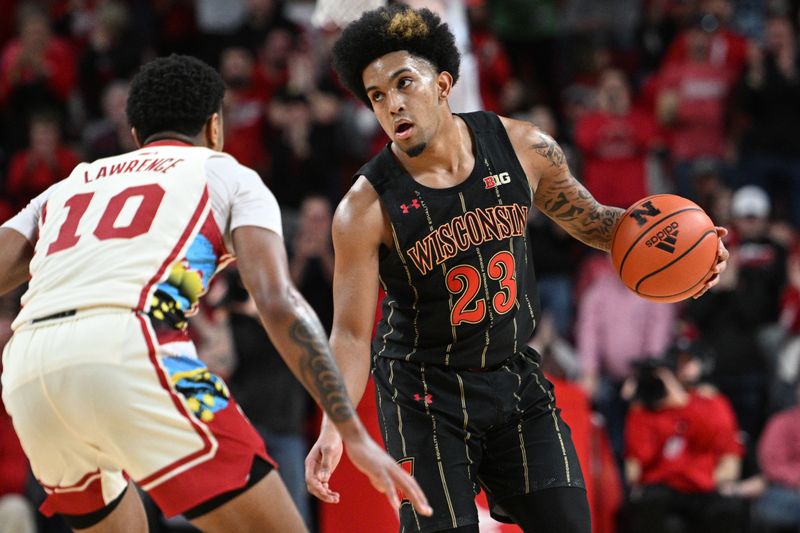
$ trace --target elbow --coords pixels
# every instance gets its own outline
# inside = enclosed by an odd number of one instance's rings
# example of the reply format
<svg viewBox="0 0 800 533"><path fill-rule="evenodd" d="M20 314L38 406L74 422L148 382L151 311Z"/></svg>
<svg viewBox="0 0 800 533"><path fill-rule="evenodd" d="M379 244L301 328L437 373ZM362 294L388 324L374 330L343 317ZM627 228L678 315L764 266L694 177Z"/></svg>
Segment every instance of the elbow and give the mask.
<svg viewBox="0 0 800 533"><path fill-rule="evenodd" d="M279 323L284 321L297 314L297 297L296 292L292 286L288 283L281 287L252 293L260 317L267 323Z"/></svg>

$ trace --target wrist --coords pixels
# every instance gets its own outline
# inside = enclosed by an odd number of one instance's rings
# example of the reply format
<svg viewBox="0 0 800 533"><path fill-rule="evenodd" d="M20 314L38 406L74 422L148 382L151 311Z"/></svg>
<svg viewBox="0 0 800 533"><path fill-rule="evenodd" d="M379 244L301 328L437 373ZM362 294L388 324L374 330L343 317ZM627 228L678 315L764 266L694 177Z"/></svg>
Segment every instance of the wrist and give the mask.
<svg viewBox="0 0 800 533"><path fill-rule="evenodd" d="M345 443L355 443L363 440L369 437L367 432L359 418L354 416L347 421L336 423L334 429ZM331 426L335 424L330 421Z"/></svg>

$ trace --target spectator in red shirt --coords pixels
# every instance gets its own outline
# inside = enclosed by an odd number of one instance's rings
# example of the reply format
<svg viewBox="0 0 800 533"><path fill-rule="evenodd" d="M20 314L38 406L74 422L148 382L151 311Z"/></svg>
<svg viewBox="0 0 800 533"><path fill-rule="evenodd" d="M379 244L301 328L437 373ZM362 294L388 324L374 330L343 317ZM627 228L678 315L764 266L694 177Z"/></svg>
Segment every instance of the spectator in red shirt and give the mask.
<svg viewBox="0 0 800 533"><path fill-rule="evenodd" d="M699 3L700 21L704 29L712 35L708 52L709 63L717 67L724 67L737 76L742 72L746 61L748 45L746 38L729 29L728 24L733 14L733 7L730 0L703 0ZM690 29L679 34L670 45L664 58L664 64L684 62L691 54L691 42Z"/></svg>
<svg viewBox="0 0 800 533"><path fill-rule="evenodd" d="M227 88L223 104L225 116L224 126L227 151L241 163L257 171L263 177L267 170L268 158L264 138L266 100L264 93L254 84L255 61L250 51L239 47L229 47L222 52L220 62L220 72L226 84Z"/></svg>
<svg viewBox="0 0 800 533"><path fill-rule="evenodd" d="M768 422L758 446L758 458L762 473L767 483L766 491L756 503L754 513L759 525L768 527L770 532L778 529L796 531L800 528L800 405L774 415ZM800 398L800 386L797 391Z"/></svg>
<svg viewBox="0 0 800 533"><path fill-rule="evenodd" d="M738 500L720 495L718 489L738 478L742 447L737 438L731 408L719 394L697 388L689 389L679 381L672 363L663 359L651 359L637 365L637 376L624 387L634 400L626 421L626 461L625 466L626 480L631 488L626 515L630 531L655 533L700 531L705 532L734 533L741 530L741 504Z"/></svg>
<svg viewBox="0 0 800 533"><path fill-rule="evenodd" d="M728 138L726 126L727 101L736 76L726 65L715 65L709 58L709 51L712 44L712 35L703 24L702 19L698 19L686 30L687 56L681 61L665 62L658 74L656 97L656 112L659 122L665 129L667 145L670 151L674 181L677 193L684 196L695 197L695 190L690 175L691 164L702 157L724 160L730 156L731 145Z"/></svg>
<svg viewBox="0 0 800 533"><path fill-rule="evenodd" d="M29 129L30 148L16 153L11 160L6 185L6 193L15 204L16 209L20 209L31 199L56 182L68 176L79 161L78 153L61 143L60 124L57 116L47 113L34 115L30 122Z"/></svg>
<svg viewBox="0 0 800 533"><path fill-rule="evenodd" d="M480 94L485 110L500 113L509 112L502 107L503 96L507 86L512 78L511 64L507 54L500 41L489 28L488 15L488 6L483 2L473 2L468 4L468 12L470 24L470 39L474 55L478 63Z"/></svg>
<svg viewBox="0 0 800 533"><path fill-rule="evenodd" d="M42 107L53 107L63 110L76 82L74 53L68 42L52 35L50 27L50 22L45 13L30 5L24 5L20 10L18 37L5 45L0 56L0 104L6 111L7 124L23 124L33 110ZM14 137L17 128L8 128L8 141L14 149L24 144L24 138Z"/></svg>
<svg viewBox="0 0 800 533"><path fill-rule="evenodd" d="M598 201L610 205L626 208L648 194L646 159L651 148L655 147L658 141L657 127L654 119L648 112L633 108L630 87L624 73L620 70L611 68L601 74L597 92L597 110L581 118L576 124L575 140L584 158L584 169L583 180Z"/></svg>

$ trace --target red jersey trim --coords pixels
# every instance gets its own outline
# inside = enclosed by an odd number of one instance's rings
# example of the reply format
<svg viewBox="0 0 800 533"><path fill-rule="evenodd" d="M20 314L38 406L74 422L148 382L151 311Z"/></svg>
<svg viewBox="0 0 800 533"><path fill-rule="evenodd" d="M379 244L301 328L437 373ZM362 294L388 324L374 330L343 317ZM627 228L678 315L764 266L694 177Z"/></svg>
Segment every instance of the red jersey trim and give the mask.
<svg viewBox="0 0 800 533"><path fill-rule="evenodd" d="M136 310L145 310L148 296L152 287L163 275L168 267L173 264L182 249L192 233L208 203L209 197L207 186L204 190L199 203L184 231L175 246L155 274L145 286L142 290Z"/></svg>
<svg viewBox="0 0 800 533"><path fill-rule="evenodd" d="M164 370L159 363L156 356L155 344L151 332L143 315L137 314L147 346L149 358L155 369L161 386L168 392L176 408L189 422L203 442L203 448L180 459L160 469L148 476L137 481L144 490L148 490L156 483L176 469L190 462L208 454L209 458L215 453L217 446L216 442L213 442L207 431L188 411L184 403L171 386Z"/></svg>

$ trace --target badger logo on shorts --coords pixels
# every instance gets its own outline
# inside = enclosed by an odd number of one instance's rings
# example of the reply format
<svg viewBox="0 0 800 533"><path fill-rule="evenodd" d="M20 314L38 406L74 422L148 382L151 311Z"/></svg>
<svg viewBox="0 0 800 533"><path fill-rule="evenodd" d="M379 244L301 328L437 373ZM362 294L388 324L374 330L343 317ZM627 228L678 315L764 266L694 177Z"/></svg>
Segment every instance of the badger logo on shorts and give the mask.
<svg viewBox="0 0 800 533"><path fill-rule="evenodd" d="M679 226L678 222L672 222L660 230L654 235L648 239L645 243L647 247L655 247L669 253L674 253L677 240L678 230Z"/></svg>

